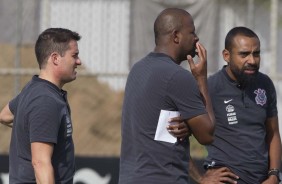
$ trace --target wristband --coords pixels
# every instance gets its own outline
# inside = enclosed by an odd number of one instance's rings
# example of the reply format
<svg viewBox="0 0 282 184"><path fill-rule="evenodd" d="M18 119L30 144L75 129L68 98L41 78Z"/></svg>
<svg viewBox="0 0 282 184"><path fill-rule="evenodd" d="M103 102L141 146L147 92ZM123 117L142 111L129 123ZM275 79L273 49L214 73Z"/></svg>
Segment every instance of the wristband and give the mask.
<svg viewBox="0 0 282 184"><path fill-rule="evenodd" d="M280 178L279 173L280 173L279 169L277 169L273 168L275 169L270 169L268 172L268 177L272 175L275 175L277 178L279 183L281 181Z"/></svg>

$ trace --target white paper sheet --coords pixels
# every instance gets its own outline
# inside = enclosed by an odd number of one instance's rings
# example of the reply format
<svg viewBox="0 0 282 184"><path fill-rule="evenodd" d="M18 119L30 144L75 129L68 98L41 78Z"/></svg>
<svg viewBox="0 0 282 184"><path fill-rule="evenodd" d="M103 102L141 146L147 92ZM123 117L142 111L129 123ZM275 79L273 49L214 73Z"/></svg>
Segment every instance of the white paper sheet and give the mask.
<svg viewBox="0 0 282 184"><path fill-rule="evenodd" d="M177 111L173 111L161 110L160 114L156 131L154 140L167 142L172 143L176 143L177 139L177 138L171 135L168 131L166 127L170 124L173 124L173 122L170 123L169 120L171 118L180 116L180 113Z"/></svg>

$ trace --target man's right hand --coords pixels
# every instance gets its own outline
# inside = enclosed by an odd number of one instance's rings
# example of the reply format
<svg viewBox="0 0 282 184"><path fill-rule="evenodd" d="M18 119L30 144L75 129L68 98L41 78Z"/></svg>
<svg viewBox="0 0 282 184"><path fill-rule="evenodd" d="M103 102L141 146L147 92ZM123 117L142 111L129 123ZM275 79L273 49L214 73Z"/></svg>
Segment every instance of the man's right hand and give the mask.
<svg viewBox="0 0 282 184"><path fill-rule="evenodd" d="M233 173L232 174L231 170L226 167L221 167L223 168L212 168L207 170L205 174L204 174L200 180L200 184L224 184L226 183L235 184L238 182L235 180L239 179L239 177Z"/></svg>
<svg viewBox="0 0 282 184"><path fill-rule="evenodd" d="M196 46L198 53L199 58L197 62L194 62L193 58L189 55L187 56L187 60L191 70L191 72L197 81L200 78L207 78L207 52L203 45L202 45L198 42L197 41Z"/></svg>

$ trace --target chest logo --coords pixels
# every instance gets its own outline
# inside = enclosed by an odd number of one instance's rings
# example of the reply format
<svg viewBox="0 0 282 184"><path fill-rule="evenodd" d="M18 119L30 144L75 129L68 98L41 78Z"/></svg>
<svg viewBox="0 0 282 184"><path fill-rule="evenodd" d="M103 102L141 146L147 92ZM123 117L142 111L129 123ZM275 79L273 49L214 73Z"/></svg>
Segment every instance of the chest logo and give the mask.
<svg viewBox="0 0 282 184"><path fill-rule="evenodd" d="M257 104L262 106L266 104L267 100L267 98L265 90L263 89L258 88L258 89L253 92L256 94L255 100Z"/></svg>
<svg viewBox="0 0 282 184"><path fill-rule="evenodd" d="M234 112L235 109L234 106L230 105L229 104L226 108L226 110L228 113L233 112Z"/></svg>
<svg viewBox="0 0 282 184"><path fill-rule="evenodd" d="M237 115L236 117L235 107L232 105L228 105L226 106L227 116L227 120L229 125L231 125L238 124ZM232 102L232 99L231 100Z"/></svg>
<svg viewBox="0 0 282 184"><path fill-rule="evenodd" d="M230 99L228 100L224 100L225 105L226 104L232 101L234 99Z"/></svg>

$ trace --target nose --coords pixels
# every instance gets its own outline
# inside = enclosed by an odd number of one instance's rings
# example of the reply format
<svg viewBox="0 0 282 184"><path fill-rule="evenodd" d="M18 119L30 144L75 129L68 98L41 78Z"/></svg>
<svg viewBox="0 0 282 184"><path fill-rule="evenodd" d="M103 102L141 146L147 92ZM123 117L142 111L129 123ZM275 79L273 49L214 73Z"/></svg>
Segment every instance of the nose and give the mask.
<svg viewBox="0 0 282 184"><path fill-rule="evenodd" d="M80 58L79 57L76 61L77 66L78 65L81 65L82 63Z"/></svg>
<svg viewBox="0 0 282 184"><path fill-rule="evenodd" d="M253 54L251 53L249 56L248 63L251 64L255 64L256 62L255 63L255 58Z"/></svg>

